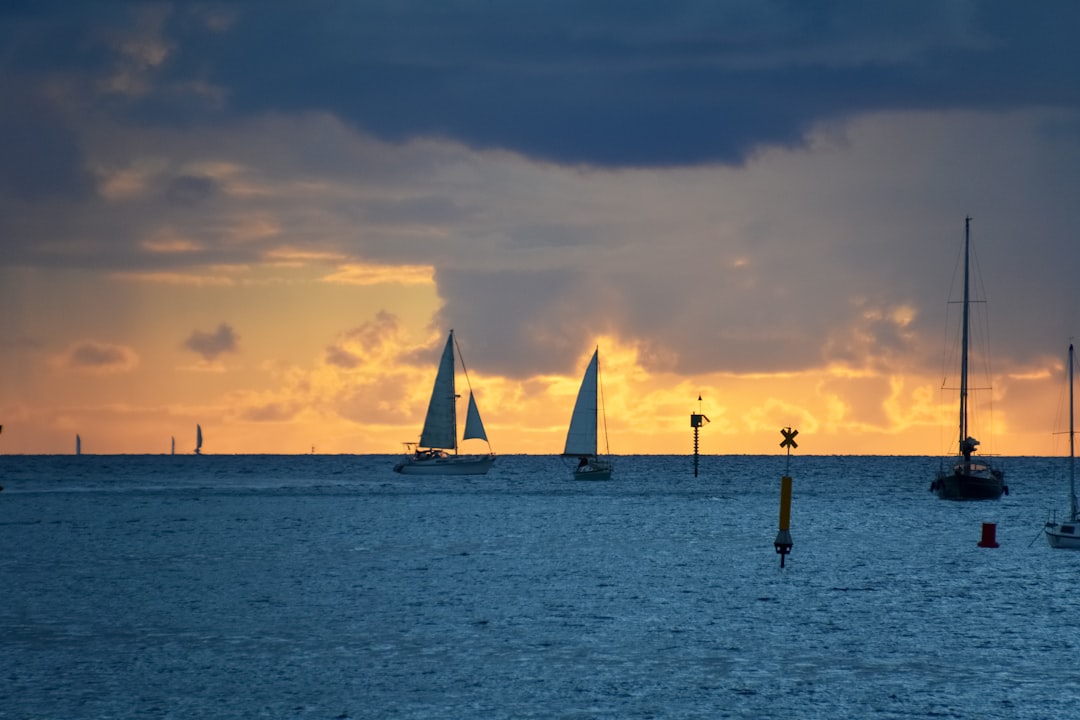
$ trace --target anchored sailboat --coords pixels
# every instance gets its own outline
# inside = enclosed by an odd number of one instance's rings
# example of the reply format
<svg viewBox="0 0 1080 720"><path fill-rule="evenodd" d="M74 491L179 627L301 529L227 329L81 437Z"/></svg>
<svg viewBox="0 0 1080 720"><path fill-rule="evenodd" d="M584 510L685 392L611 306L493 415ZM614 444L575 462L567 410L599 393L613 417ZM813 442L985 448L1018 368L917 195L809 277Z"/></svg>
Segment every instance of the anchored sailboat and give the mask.
<svg viewBox="0 0 1080 720"><path fill-rule="evenodd" d="M1045 530L1048 543L1052 548L1073 549L1080 549L1080 518L1075 486L1074 407L1074 372L1075 362L1073 345L1070 343L1068 356L1069 368L1068 378L1069 386L1069 493L1069 512L1066 518L1060 522L1053 520L1046 523Z"/></svg>
<svg viewBox="0 0 1080 720"><path fill-rule="evenodd" d="M985 460L971 458L980 442L969 435L968 420L968 409L970 293L970 216L965 221L963 293L961 339L959 426L959 457L949 469L940 469L930 488L941 498L953 500L968 500L997 499L1008 490L1004 483L1004 472Z"/></svg>
<svg viewBox="0 0 1080 720"><path fill-rule="evenodd" d="M597 347L585 371L570 421L563 453L563 457L578 457L578 463L573 472L574 479L591 480L610 480L613 470L613 464L608 455L606 424L606 417L603 410L603 399L600 381L598 351ZM604 456L598 455L598 435L602 432L604 440Z"/></svg>
<svg viewBox="0 0 1080 720"><path fill-rule="evenodd" d="M393 467L395 472L411 475L485 475L495 461L477 406L462 358L461 363L466 382L470 386L463 440L479 439L488 443L488 454L458 455L455 377L455 348L460 359L460 350L451 330L442 354L419 443L405 442L407 456Z"/></svg>

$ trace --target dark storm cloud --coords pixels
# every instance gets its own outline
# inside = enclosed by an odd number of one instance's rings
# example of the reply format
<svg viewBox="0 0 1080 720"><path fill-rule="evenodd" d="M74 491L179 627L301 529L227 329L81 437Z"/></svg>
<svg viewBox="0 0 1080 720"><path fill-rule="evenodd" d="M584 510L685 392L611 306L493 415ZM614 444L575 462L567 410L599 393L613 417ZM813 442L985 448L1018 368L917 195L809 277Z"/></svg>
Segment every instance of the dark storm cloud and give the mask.
<svg viewBox="0 0 1080 720"><path fill-rule="evenodd" d="M466 347L463 351L479 371L510 374L542 372L553 367L571 373L575 371L578 357L597 335L613 331L620 317L621 292L611 290L608 281L592 282L587 267L579 270L504 270L497 272L450 270L438 271L437 282L440 288L453 302L441 310L436 320L438 328L455 328ZM602 304L606 309L604 322L599 322L591 308Z"/></svg>
<svg viewBox="0 0 1080 720"><path fill-rule="evenodd" d="M703 292L659 277L655 268L608 270L587 267L576 270L499 272L445 270L438 273L439 288L451 299L435 319L440 327L455 326L468 341L467 354L480 371L518 376L555 371L573 375L578 361L599 335L631 336L637 341L641 365L650 371L705 372L722 360L726 368L741 371L791 371L818 353L820 327L839 320L835 313L824 313L809 327L797 315L777 312L778 301L759 298L749 304L744 296L732 295L731 302L715 301L724 294L714 284L702 285ZM713 270L703 265L699 277L706 279ZM693 346L695 352L681 352Z"/></svg>
<svg viewBox="0 0 1080 720"><path fill-rule="evenodd" d="M314 13L301 5L241 13L211 55L211 80L229 89L234 111L327 109L386 139L399 140L419 136L445 136L479 147L500 147L559 162L617 166L739 162L763 144L800 144L807 129L819 121L875 109L1076 104L1080 90L1070 76L1080 57L1067 31L1080 20L1080 5L1054 3L1023 7L1001 3L929 2L577 3L403 3L395 1L337 5L335 11Z"/></svg>
<svg viewBox="0 0 1080 720"><path fill-rule="evenodd" d="M866 3L860 0L720 2L627 0L593 3L570 1L486 3L372 0L321 4L228 2L206 5L151 6L144 3L17 4L0 14L0 36L9 40L0 69L25 79L80 77L92 85L111 77L113 91L94 105L98 112L127 114L143 123L204 122L231 113L329 111L386 140L438 135L483 148L504 148L556 162L618 166L740 162L764 145L798 145L813 124L875 110L1073 106L1080 100L1080 87L1071 76L1080 56L1071 34L1080 22L1080 5L1066 1L1031 4L935 0ZM116 78L125 78L124 94L116 90Z"/></svg>
<svg viewBox="0 0 1080 720"><path fill-rule="evenodd" d="M902 10L865 10L861 4L721 3L511 3L496 5L379 2L337 7L336 12L314 14L298 7L241 15L223 42L212 77L230 90L234 109L242 111L328 109L387 140L433 135L454 138L478 147L500 147L559 162L619 165L690 163L702 161L738 162L761 143L797 144L809 125L822 118L888 102L914 100L936 76L925 67L937 52L962 61L973 51L964 24L948 16L952 5L907 3ZM891 49L880 55L871 48L880 41Z"/></svg>

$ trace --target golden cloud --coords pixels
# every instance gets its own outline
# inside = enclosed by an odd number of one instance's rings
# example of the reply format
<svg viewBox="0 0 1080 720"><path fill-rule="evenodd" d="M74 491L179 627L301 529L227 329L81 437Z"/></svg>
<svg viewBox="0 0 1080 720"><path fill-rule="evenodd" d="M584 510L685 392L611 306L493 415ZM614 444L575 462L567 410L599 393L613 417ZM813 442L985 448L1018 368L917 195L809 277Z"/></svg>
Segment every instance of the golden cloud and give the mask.
<svg viewBox="0 0 1080 720"><path fill-rule="evenodd" d="M322 278L326 282L343 284L364 285L391 284L417 285L434 283L434 267L429 265L392 265L388 266L369 264L347 264L339 266L337 271Z"/></svg>
<svg viewBox="0 0 1080 720"><path fill-rule="evenodd" d="M201 287L206 286L231 286L236 283L233 278L220 275L170 272L120 272L111 274L111 278L133 282L151 284L191 286Z"/></svg>
<svg viewBox="0 0 1080 720"><path fill-rule="evenodd" d="M201 249L201 245L191 239L178 237L164 237L157 239L145 240L140 243L141 247L149 252L160 253L182 253L193 252Z"/></svg>

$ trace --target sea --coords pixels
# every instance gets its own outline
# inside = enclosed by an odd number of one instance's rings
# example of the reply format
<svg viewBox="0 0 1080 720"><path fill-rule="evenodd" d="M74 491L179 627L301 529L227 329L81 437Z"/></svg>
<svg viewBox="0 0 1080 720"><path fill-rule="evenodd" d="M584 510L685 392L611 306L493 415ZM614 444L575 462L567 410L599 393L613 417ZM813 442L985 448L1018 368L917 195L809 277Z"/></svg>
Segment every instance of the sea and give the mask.
<svg viewBox="0 0 1080 720"><path fill-rule="evenodd" d="M0 456L0 718L324 718L328 719L711 718L1076 718L1080 684L1080 552L1050 549L1041 531L1049 515L1068 505L1065 458L1001 458L1010 492L998 501L954 502L937 499L927 488L942 461L932 457L778 456L701 456L696 477L691 456L619 456L610 482L575 482L562 457L503 455L485 477L407 477L392 473L392 455ZM793 477L790 555L776 554L781 477ZM978 546L989 535L999 547Z"/></svg>

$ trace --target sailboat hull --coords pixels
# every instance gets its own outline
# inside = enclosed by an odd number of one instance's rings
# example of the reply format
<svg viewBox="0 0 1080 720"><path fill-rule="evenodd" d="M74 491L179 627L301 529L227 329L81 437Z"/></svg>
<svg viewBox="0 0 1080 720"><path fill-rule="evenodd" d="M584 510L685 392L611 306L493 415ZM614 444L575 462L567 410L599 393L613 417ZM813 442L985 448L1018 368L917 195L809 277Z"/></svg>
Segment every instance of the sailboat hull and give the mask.
<svg viewBox="0 0 1080 720"><path fill-rule="evenodd" d="M1047 540L1050 547L1060 549L1076 549L1080 550L1080 524L1074 523L1048 523L1045 529Z"/></svg>
<svg viewBox="0 0 1080 720"><path fill-rule="evenodd" d="M1003 493L1007 493L1007 489L1004 484L1003 473L997 470L984 469L976 471L966 470L960 464L950 473L939 473L936 479L931 483L931 488L940 499L957 500L982 500L999 499Z"/></svg>
<svg viewBox="0 0 1080 720"><path fill-rule="evenodd" d="M419 458L412 456L408 457L394 466L393 470L400 474L422 476L447 476L480 475L486 474L495 462L495 455L444 455L440 456Z"/></svg>
<svg viewBox="0 0 1080 720"><path fill-rule="evenodd" d="M573 479L577 480L596 481L611 480L613 469L613 462L596 456L590 456L583 459L586 464L579 464L573 471Z"/></svg>

